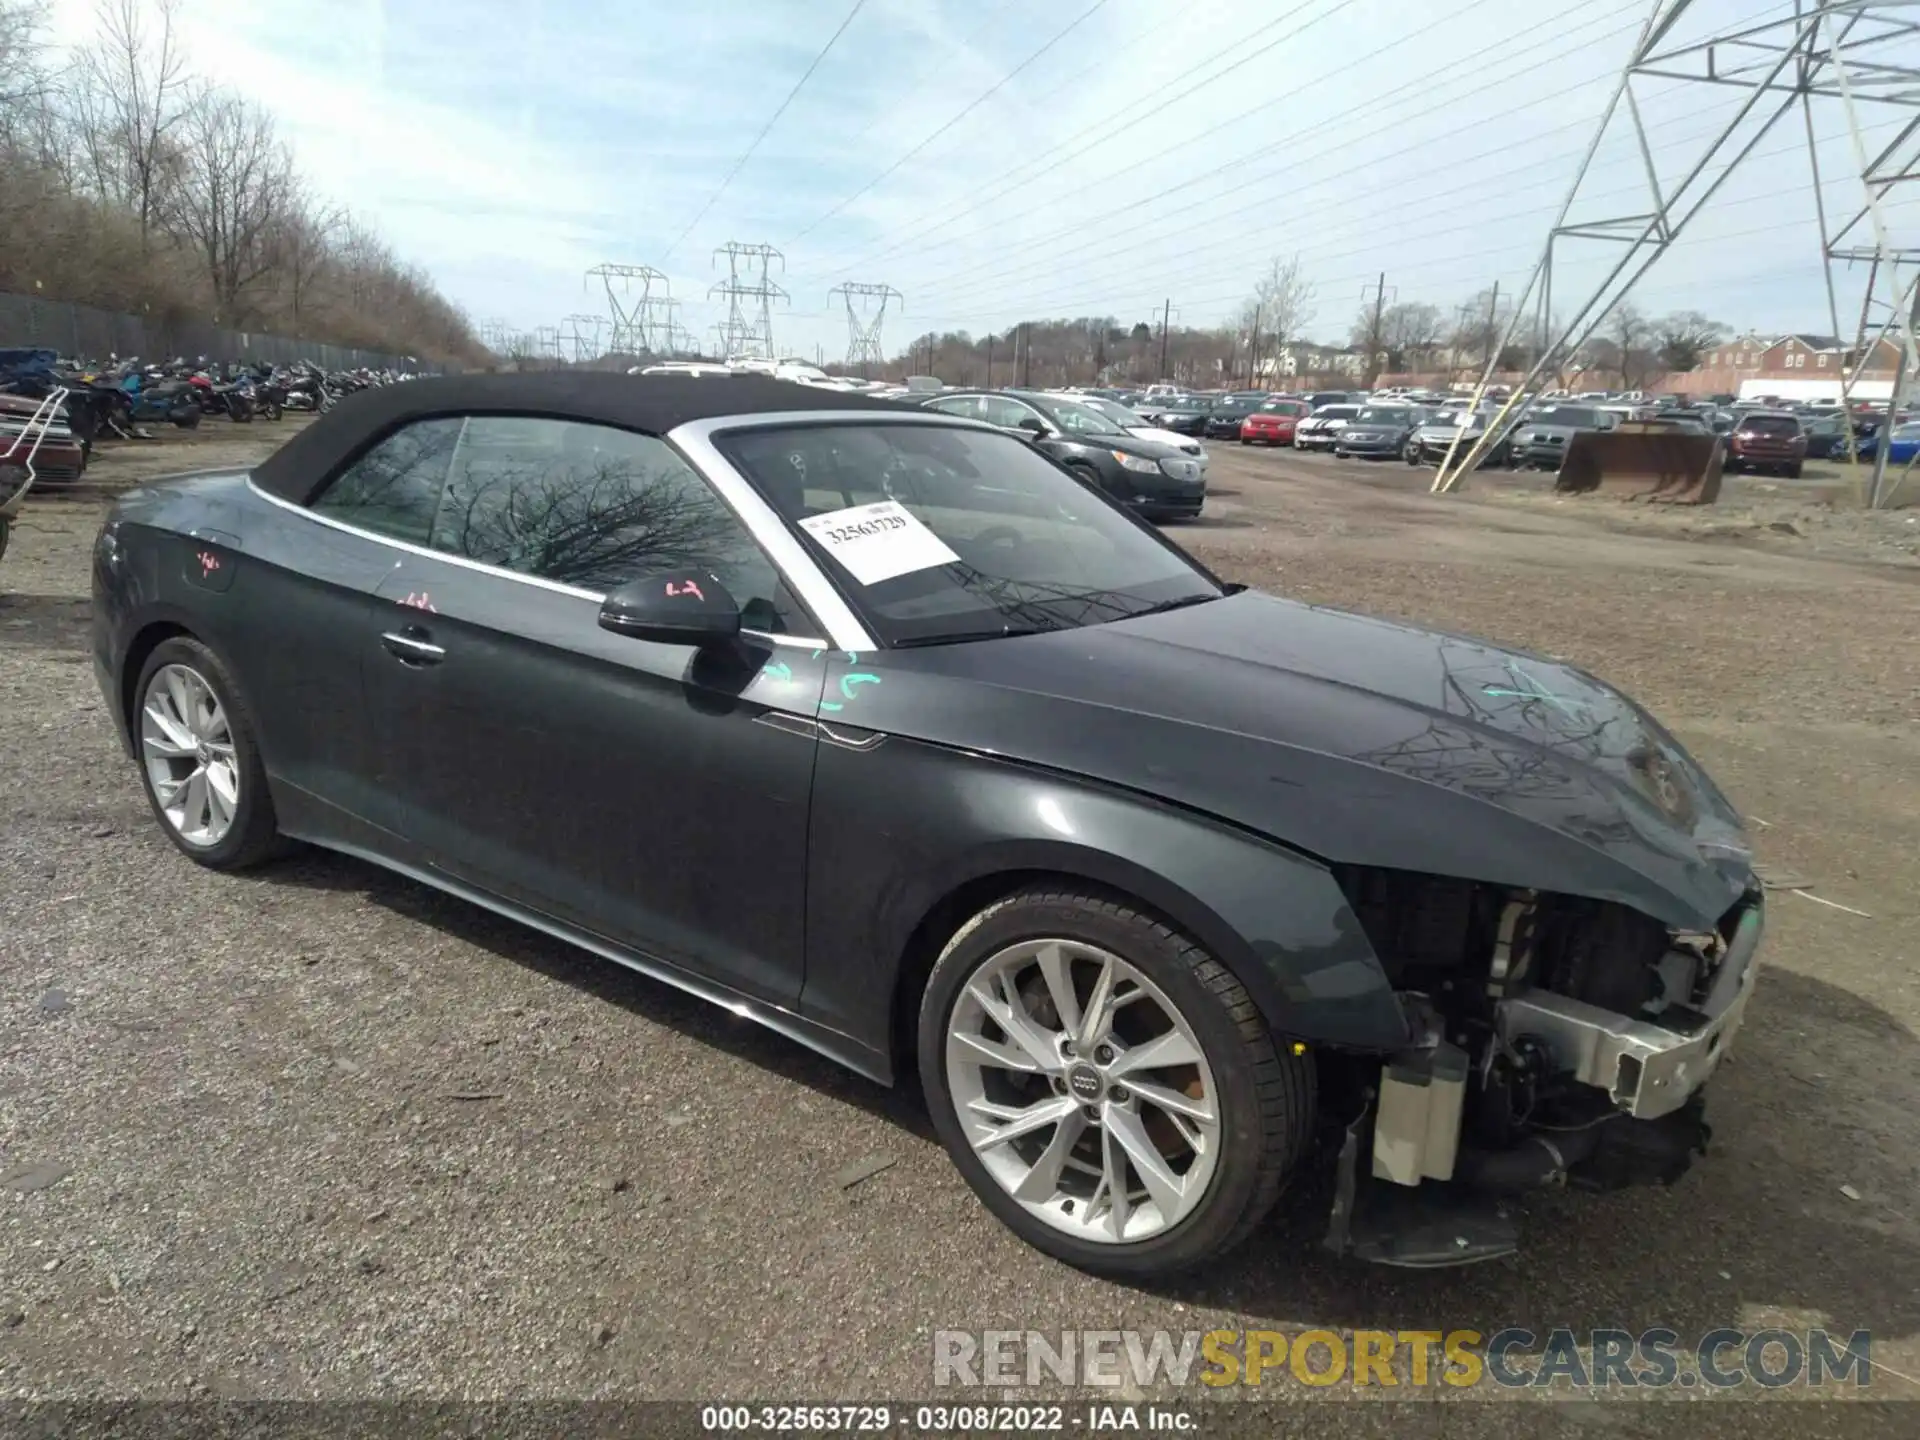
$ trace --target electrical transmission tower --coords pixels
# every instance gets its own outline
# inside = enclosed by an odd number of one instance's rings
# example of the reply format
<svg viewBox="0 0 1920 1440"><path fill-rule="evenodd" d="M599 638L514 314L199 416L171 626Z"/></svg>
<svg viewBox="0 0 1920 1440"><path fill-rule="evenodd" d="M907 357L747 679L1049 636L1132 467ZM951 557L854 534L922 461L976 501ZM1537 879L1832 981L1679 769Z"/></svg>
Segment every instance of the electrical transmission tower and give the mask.
<svg viewBox="0 0 1920 1440"><path fill-rule="evenodd" d="M1889 198L1914 199L1920 167L1920 0L1796 0L1792 14L1714 24L1693 0L1655 0L1500 340L1489 355L1480 388L1483 393L1532 306L1538 353L1500 415L1576 359L1597 330L1769 133L1784 123L1802 135L1813 182L1814 212L1833 338L1843 348L1835 262L1869 265L1855 341L1839 358L1843 401L1851 402L1870 359L1891 345L1901 356L1888 407L1898 409L1916 365L1915 332L1920 326L1920 226L1906 206L1907 235L1895 235ZM1687 148L1679 166L1658 167L1643 104L1717 93L1732 107L1709 137ZM1645 207L1623 215L1613 206L1588 214L1581 208L1596 155L1609 145L1641 169ZM1859 201L1830 216L1822 188L1822 133L1846 136L1851 172L1860 186ZM1477 464L1503 426L1487 425L1480 440L1443 460L1432 489L1447 492ZM1870 150L1859 113L1864 105L1892 115L1895 134ZM1883 504L1886 445L1878 447L1867 503ZM1769 165L1770 183L1778 183L1779 162ZM1586 284L1573 282L1584 264Z"/></svg>
<svg viewBox="0 0 1920 1440"><path fill-rule="evenodd" d="M769 278L771 263L778 260L784 270L784 256L767 244L746 244L731 241L714 252L715 258L724 255L728 260L729 279L715 284L708 294L724 296L728 302L728 315L722 324L723 356L776 358L772 335L771 312L773 300L788 301L790 296Z"/></svg>
<svg viewBox="0 0 1920 1440"><path fill-rule="evenodd" d="M586 272L588 280L601 279L610 311L611 327L607 348L609 353L638 355L652 353L655 349L652 328L654 304L665 296L668 280L665 274L649 266L608 263L596 266Z"/></svg>
<svg viewBox="0 0 1920 1440"><path fill-rule="evenodd" d="M849 327L849 346L846 363L849 368L859 366L864 377L870 364L885 364L881 338L881 331L889 300L898 301L904 310L904 297L890 285L847 282L829 291L829 301L836 295L841 296L845 304Z"/></svg>
<svg viewBox="0 0 1920 1440"><path fill-rule="evenodd" d="M607 322L606 317L592 314L571 314L563 317L563 338L571 351L570 358L574 364L584 364L598 358L603 352L600 342L600 332Z"/></svg>

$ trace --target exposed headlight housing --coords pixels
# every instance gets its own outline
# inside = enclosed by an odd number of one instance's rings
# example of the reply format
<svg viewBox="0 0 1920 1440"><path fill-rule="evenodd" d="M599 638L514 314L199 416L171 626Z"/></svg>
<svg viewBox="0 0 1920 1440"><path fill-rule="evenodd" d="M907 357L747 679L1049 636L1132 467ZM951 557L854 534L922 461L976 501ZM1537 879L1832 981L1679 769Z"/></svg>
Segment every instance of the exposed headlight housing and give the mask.
<svg viewBox="0 0 1920 1440"><path fill-rule="evenodd" d="M1159 473L1160 468L1157 461L1149 458L1132 455L1126 452L1116 450L1111 453L1116 461L1125 469L1136 472L1154 474Z"/></svg>

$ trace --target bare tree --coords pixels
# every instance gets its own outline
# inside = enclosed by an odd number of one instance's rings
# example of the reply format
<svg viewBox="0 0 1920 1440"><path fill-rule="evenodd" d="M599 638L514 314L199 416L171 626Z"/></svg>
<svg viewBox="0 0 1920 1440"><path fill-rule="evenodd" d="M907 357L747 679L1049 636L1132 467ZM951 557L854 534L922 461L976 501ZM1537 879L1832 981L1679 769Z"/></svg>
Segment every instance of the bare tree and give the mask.
<svg viewBox="0 0 1920 1440"><path fill-rule="evenodd" d="M1615 350L1614 365L1619 374L1623 390L1636 388L1653 364L1647 343L1652 336L1652 327L1642 312L1628 300L1622 300L1609 312L1604 321L1603 334Z"/></svg>
<svg viewBox="0 0 1920 1440"><path fill-rule="evenodd" d="M1505 333L1513 314L1511 303L1490 287L1477 293L1460 307L1450 341L1454 352L1453 361L1455 368L1475 368L1484 366Z"/></svg>
<svg viewBox="0 0 1920 1440"><path fill-rule="evenodd" d="M1381 345L1388 356L1388 369L1401 370L1416 365L1438 347L1445 332L1444 319L1438 307L1426 302L1397 302L1385 308L1381 318Z"/></svg>
<svg viewBox="0 0 1920 1440"><path fill-rule="evenodd" d="M97 0L99 35L77 58L72 98L74 128L93 189L105 199L127 207L136 217L144 246L160 225L179 178L181 165L175 134L194 107L195 85L187 71L185 50L173 24L179 0ZM149 26L147 10L151 9L158 26Z"/></svg>
<svg viewBox="0 0 1920 1440"><path fill-rule="evenodd" d="M295 182L266 242L271 266L288 304L288 317L295 332L301 334L312 309L316 291L335 264L335 246L347 220L343 211L318 202L301 190Z"/></svg>
<svg viewBox="0 0 1920 1440"><path fill-rule="evenodd" d="M183 177L175 209L175 229L198 251L215 299L229 324L245 320L252 287L269 271L273 260L271 241L284 214L292 183L290 158L276 137L271 116L242 98L215 92L201 97L182 126Z"/></svg>
<svg viewBox="0 0 1920 1440"><path fill-rule="evenodd" d="M1651 327L1657 346L1657 359L1670 371L1690 371L1699 367L1706 353L1730 334L1728 327L1696 311L1680 311L1654 321Z"/></svg>
<svg viewBox="0 0 1920 1440"><path fill-rule="evenodd" d="M1315 288L1302 274L1298 255L1289 260L1273 257L1255 283L1252 297L1242 306L1235 331L1252 337L1257 323L1258 346L1263 353L1273 354L1288 343L1298 338L1300 330L1310 323L1315 313Z"/></svg>

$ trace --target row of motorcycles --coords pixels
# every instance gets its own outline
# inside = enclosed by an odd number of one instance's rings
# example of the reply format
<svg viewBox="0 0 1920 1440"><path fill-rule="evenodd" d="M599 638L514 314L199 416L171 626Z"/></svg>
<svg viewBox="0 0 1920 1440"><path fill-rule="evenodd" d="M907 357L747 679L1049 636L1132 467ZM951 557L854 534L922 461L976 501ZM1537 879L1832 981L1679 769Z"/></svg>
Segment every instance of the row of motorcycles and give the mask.
<svg viewBox="0 0 1920 1440"><path fill-rule="evenodd" d="M162 423L193 430L209 415L248 425L258 418L275 422L289 412L325 412L350 393L414 377L400 371L325 371L305 360L286 366L177 358L161 365L112 355L105 364L64 361L52 349L0 347L0 554L4 553L12 522L37 478L50 486L78 481L99 438L152 440L144 426Z"/></svg>

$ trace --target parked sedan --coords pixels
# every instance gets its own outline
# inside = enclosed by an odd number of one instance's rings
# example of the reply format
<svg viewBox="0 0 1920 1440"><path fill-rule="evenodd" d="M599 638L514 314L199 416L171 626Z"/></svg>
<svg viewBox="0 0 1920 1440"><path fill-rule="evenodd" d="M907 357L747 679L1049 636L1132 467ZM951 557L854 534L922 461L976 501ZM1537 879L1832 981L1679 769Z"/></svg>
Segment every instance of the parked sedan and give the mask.
<svg viewBox="0 0 1920 1440"><path fill-rule="evenodd" d="M1312 412L1309 403L1302 399L1274 398L1263 401L1242 420L1239 435L1241 444L1292 445L1297 424Z"/></svg>
<svg viewBox="0 0 1920 1440"><path fill-rule="evenodd" d="M925 407L945 414L980 420L1028 440L1083 481L1151 520L1195 519L1204 507L1206 484L1201 462L1173 445L1136 438L1123 429L1120 421L1078 402L1034 391L954 391L930 398Z"/></svg>
<svg viewBox="0 0 1920 1440"><path fill-rule="evenodd" d="M1369 405L1361 408L1336 437L1333 449L1336 457L1383 459L1403 456L1428 412L1409 406Z"/></svg>
<svg viewBox="0 0 1920 1440"><path fill-rule="evenodd" d="M116 500L95 543L91 648L105 706L163 835L191 861L220 872L262 863L295 839L356 855L720 1005L883 1083L916 1076L936 1131L979 1201L1030 1244L1084 1269L1140 1281L1214 1258L1254 1233L1310 1154L1335 1171L1334 1248L1414 1266L1480 1260L1515 1247L1492 1191L1674 1181L1705 1142L1703 1091L1752 993L1764 903L1735 810L1670 733L1619 692L1562 662L1226 585L1122 507L1074 481L1033 446L987 425L755 375L705 380L563 372L427 379L365 392L324 415L256 469L149 484ZM1484 1218L1445 1221L1382 1200L1479 1200ZM212 944L244 941L212 910ZM1315 1152L1322 1125L1347 1138Z"/></svg>
<svg viewBox="0 0 1920 1440"><path fill-rule="evenodd" d="M1439 463L1451 450L1457 461L1463 460L1472 446L1480 440L1495 412L1483 411L1449 410L1432 416L1417 427L1403 452L1408 464L1417 465ZM1490 446L1480 462L1481 466L1502 466L1511 464L1511 439L1512 423L1510 419L1502 422L1503 433L1500 439Z"/></svg>
<svg viewBox="0 0 1920 1440"><path fill-rule="evenodd" d="M1309 416L1296 422L1294 444L1298 450L1332 450L1340 434L1363 407L1356 404L1337 403L1315 408Z"/></svg>
<svg viewBox="0 0 1920 1440"><path fill-rule="evenodd" d="M1202 443L1176 432L1149 424L1144 417L1123 403L1089 393L1074 395L1048 391L1054 398L1074 401L1098 413L1119 425L1123 432L1137 439L1169 445L1196 461L1203 477L1208 470L1210 458Z"/></svg>
<svg viewBox="0 0 1920 1440"><path fill-rule="evenodd" d="M1204 434L1207 438L1234 439L1239 438L1242 422L1269 398L1265 392L1228 394L1213 401L1206 421Z"/></svg>
<svg viewBox="0 0 1920 1440"><path fill-rule="evenodd" d="M1157 427L1188 437L1204 437L1208 418L1211 413L1211 403L1191 396L1159 397L1138 407L1137 413Z"/></svg>

